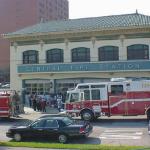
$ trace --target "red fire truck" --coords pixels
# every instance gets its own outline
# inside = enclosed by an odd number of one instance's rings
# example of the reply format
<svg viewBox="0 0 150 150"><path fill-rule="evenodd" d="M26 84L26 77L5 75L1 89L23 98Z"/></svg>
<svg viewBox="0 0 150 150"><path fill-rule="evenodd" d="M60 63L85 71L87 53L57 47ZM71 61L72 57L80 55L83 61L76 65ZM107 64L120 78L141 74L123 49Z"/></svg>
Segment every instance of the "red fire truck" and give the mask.
<svg viewBox="0 0 150 150"><path fill-rule="evenodd" d="M11 97L10 99L11 94L13 91L5 89L1 89L3 90L0 90L0 118L4 117L8 118L12 116L11 107L11 103L10 105L11 101Z"/></svg>
<svg viewBox="0 0 150 150"><path fill-rule="evenodd" d="M111 116L118 115L127 116L140 115L144 115L146 114L148 119L150 119L150 80L135 80L137 81L129 80L123 80L125 81L121 81L94 83L84 83L78 84L74 90L67 91L67 96L65 104L65 109L68 114L72 115L81 116L82 119L87 120L92 120L104 115L109 117Z"/></svg>

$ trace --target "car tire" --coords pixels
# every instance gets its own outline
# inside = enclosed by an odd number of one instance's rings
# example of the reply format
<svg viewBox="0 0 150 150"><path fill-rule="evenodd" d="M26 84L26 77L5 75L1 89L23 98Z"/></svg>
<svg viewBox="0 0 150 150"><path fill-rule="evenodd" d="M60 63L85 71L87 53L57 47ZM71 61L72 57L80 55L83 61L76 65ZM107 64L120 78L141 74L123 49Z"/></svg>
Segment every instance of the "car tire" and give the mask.
<svg viewBox="0 0 150 150"><path fill-rule="evenodd" d="M81 114L82 121L83 120L88 121L92 121L94 118L93 112L89 110L84 110Z"/></svg>
<svg viewBox="0 0 150 150"><path fill-rule="evenodd" d="M22 134L16 133L14 135L14 140L18 142L21 141L22 138L21 135Z"/></svg>
<svg viewBox="0 0 150 150"><path fill-rule="evenodd" d="M67 141L67 136L64 134L60 134L58 137L59 142L62 143L66 143Z"/></svg>

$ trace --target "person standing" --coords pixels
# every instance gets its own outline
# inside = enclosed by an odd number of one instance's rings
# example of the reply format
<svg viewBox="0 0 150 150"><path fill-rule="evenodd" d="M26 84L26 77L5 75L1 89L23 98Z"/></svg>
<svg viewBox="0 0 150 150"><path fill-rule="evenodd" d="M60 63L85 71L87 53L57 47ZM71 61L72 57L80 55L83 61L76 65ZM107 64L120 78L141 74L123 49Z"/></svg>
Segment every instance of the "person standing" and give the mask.
<svg viewBox="0 0 150 150"><path fill-rule="evenodd" d="M29 102L29 106L31 109L32 106L33 96L32 92L31 94L29 94L28 98Z"/></svg>
<svg viewBox="0 0 150 150"><path fill-rule="evenodd" d="M62 106L62 95L59 93L57 96L57 107L60 113Z"/></svg>
<svg viewBox="0 0 150 150"><path fill-rule="evenodd" d="M16 103L14 96L14 93L12 93L11 96L11 103L10 103L12 115L14 117L16 117L16 111L15 107Z"/></svg>
<svg viewBox="0 0 150 150"><path fill-rule="evenodd" d="M36 97L37 98L36 94L35 93L33 96L32 102L34 111L36 111L37 107Z"/></svg>
<svg viewBox="0 0 150 150"><path fill-rule="evenodd" d="M12 106L11 104L12 109L12 113L14 117L17 117L20 112L19 106L20 102L20 98L17 92L15 90L14 93L12 97Z"/></svg>
<svg viewBox="0 0 150 150"><path fill-rule="evenodd" d="M46 101L46 97L45 93L42 97L41 108L42 106L42 112L46 112L46 103L47 99Z"/></svg>

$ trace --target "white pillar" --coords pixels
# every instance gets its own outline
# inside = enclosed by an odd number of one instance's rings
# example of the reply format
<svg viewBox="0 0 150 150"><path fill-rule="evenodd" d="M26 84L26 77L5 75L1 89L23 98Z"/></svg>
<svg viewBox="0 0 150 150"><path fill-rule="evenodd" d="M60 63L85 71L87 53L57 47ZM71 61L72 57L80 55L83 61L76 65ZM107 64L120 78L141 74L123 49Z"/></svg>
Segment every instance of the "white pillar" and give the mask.
<svg viewBox="0 0 150 150"><path fill-rule="evenodd" d="M125 36L124 35L120 35L120 41L119 54L119 60L127 60L127 49L124 43L125 43Z"/></svg>
<svg viewBox="0 0 150 150"><path fill-rule="evenodd" d="M64 53L64 63L70 63L71 61L71 52L69 48L69 41L70 40L66 39L64 41L65 46Z"/></svg>
<svg viewBox="0 0 150 150"><path fill-rule="evenodd" d="M91 62L94 62L98 61L98 49L96 45L96 38L94 37L91 38L92 48L90 50L90 54L91 60L90 58Z"/></svg>
<svg viewBox="0 0 150 150"><path fill-rule="evenodd" d="M42 64L46 63L46 55L44 49L43 51L44 47L45 44L43 40L40 40L39 44L40 48L38 49L40 49L39 54L39 64Z"/></svg>

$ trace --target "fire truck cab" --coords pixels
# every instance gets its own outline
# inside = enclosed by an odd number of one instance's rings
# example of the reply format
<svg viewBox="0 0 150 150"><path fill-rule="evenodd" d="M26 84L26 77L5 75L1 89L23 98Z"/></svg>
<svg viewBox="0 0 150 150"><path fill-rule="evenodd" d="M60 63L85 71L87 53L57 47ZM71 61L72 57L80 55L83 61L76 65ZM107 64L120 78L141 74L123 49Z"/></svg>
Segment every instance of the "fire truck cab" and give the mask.
<svg viewBox="0 0 150 150"><path fill-rule="evenodd" d="M0 92L0 118L4 118L2 117L6 118L10 118L12 116L11 101L11 96L13 92L12 90L6 89L1 89Z"/></svg>
<svg viewBox="0 0 150 150"><path fill-rule="evenodd" d="M15 90L5 89L0 89L0 118L9 118L13 116L14 118L14 108L16 112L17 111L18 116L20 112L20 110L16 110L16 106L12 105L12 97L14 96L15 92Z"/></svg>
<svg viewBox="0 0 150 150"><path fill-rule="evenodd" d="M82 116L80 117L84 120L91 120L95 118L97 118L101 116L109 116L107 117L118 115L127 116L144 115L146 114L148 119L150 119L150 80L139 80L135 81L129 80L125 80L123 81L115 81L96 83L86 83L78 84L74 90L68 91L67 90L67 95L65 103L65 108L67 113L71 115Z"/></svg>

